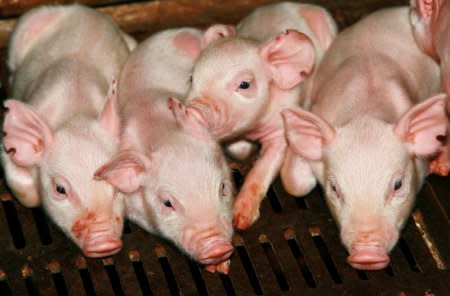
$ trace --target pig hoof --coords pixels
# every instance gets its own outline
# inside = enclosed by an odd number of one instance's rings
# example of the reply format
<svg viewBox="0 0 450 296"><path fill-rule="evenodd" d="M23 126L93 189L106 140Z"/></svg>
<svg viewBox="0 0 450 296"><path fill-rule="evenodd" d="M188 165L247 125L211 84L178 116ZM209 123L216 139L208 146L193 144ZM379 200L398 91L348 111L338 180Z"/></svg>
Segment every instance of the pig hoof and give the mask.
<svg viewBox="0 0 450 296"><path fill-rule="evenodd" d="M438 170L438 174L441 176L448 176L450 171L450 170L449 166L445 165L440 165L442 166L439 166Z"/></svg>
<svg viewBox="0 0 450 296"><path fill-rule="evenodd" d="M251 225L251 224L250 220L246 217L242 215L238 215L235 219L235 224L236 228L240 230L244 230L250 227Z"/></svg>
<svg viewBox="0 0 450 296"><path fill-rule="evenodd" d="M217 265L217 272L224 274L228 274L229 273L231 261L229 260L227 260Z"/></svg>
<svg viewBox="0 0 450 296"><path fill-rule="evenodd" d="M438 161L432 161L429 166L429 170L431 174L432 173L442 176L448 176L450 172L450 166L447 164L443 164Z"/></svg>
<svg viewBox="0 0 450 296"><path fill-rule="evenodd" d="M244 230L250 227L259 217L259 208L253 209L255 208L249 209L244 209L246 210L236 211L234 218L234 224L236 228L240 230Z"/></svg>
<svg viewBox="0 0 450 296"><path fill-rule="evenodd" d="M205 267L205 271L206 270L211 273L215 273L217 268L216 265L206 265Z"/></svg>

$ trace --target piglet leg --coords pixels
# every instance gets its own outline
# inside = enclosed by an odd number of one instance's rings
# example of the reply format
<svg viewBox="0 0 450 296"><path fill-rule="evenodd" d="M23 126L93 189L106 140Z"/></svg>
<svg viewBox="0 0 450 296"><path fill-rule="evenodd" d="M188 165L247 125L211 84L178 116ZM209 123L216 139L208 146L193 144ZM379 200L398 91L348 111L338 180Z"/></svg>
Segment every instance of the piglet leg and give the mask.
<svg viewBox="0 0 450 296"><path fill-rule="evenodd" d="M227 274L229 273L230 265L231 261L228 259L216 265L213 264L209 265L205 265L205 269L209 272L214 273L217 271L218 273Z"/></svg>
<svg viewBox="0 0 450 296"><path fill-rule="evenodd" d="M288 148L287 150L285 159L280 173L283 186L289 194L297 197L304 196L310 192L314 188L316 184L316 179L313 173L309 162Z"/></svg>
<svg viewBox="0 0 450 296"><path fill-rule="evenodd" d="M447 102L447 117L448 121L447 126L447 136L437 140L439 140L447 145L442 147L440 152L438 156L430 161L429 166L429 172L443 176L449 175L450 171L450 137L448 134L450 130L450 101ZM450 69L450 65L444 65L442 72L442 79L443 87L447 94L450 94Z"/></svg>
<svg viewBox="0 0 450 296"><path fill-rule="evenodd" d="M247 228L252 225L259 216L259 207L262 200L265 196L271 183L274 179L279 171L282 164L287 146L284 138L272 138L270 143L262 143L262 146L260 156L246 177L243 185L235 201L234 208L234 222L236 227L242 230Z"/></svg>
<svg viewBox="0 0 450 296"><path fill-rule="evenodd" d="M441 150L440 154L435 158L430 161L429 168L429 172L443 176L445 176L449 175L450 171L450 154L449 143L446 144Z"/></svg>

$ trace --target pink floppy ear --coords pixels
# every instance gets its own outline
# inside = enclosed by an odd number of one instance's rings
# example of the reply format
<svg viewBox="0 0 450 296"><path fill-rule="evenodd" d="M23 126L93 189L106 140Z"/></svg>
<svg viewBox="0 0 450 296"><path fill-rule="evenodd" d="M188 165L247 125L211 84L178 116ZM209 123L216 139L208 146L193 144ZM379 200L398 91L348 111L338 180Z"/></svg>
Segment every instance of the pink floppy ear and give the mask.
<svg viewBox="0 0 450 296"><path fill-rule="evenodd" d="M179 33L173 38L173 43L174 47L179 49L183 52L189 57L194 60L199 56L202 46L202 39L198 36L189 32L183 32L183 31Z"/></svg>
<svg viewBox="0 0 450 296"><path fill-rule="evenodd" d="M172 112L178 125L184 129L187 132L196 138L202 140L208 140L212 139L212 135L208 131L209 126L207 122L203 120L203 116L196 110L194 108L186 107L177 100L171 97L169 97L167 103L169 108Z"/></svg>
<svg viewBox="0 0 450 296"><path fill-rule="evenodd" d="M411 8L415 11L422 21L423 21L427 24L429 24L433 18L438 16L439 12L439 1L435 0L411 0L410 3Z"/></svg>
<svg viewBox="0 0 450 296"><path fill-rule="evenodd" d="M437 152L443 146L442 139L444 139L448 131L447 130L448 121L445 110L447 94L439 94L415 106L402 116L394 129L394 134L407 144L408 149L410 153L419 156L427 156Z"/></svg>
<svg viewBox="0 0 450 296"><path fill-rule="evenodd" d="M236 30L235 26L219 24L217 24L209 27L205 32L203 38L203 48L209 45L210 43L223 38L236 35Z"/></svg>
<svg viewBox="0 0 450 296"><path fill-rule="evenodd" d="M145 178L145 174L148 170L151 164L150 158L139 152L131 150L127 150L121 152L117 155L109 162L98 169L94 174L94 179L99 180L104 180L112 185L121 192L126 193L130 193L134 192L144 185Z"/></svg>
<svg viewBox="0 0 450 296"><path fill-rule="evenodd" d="M100 123L103 128L111 134L114 138L119 139L120 135L120 118L117 103L117 83L116 79L113 79L108 92L108 96L105 104L99 118Z"/></svg>
<svg viewBox="0 0 450 296"><path fill-rule="evenodd" d="M295 30L287 30L287 31L279 35L259 49L259 53L266 65L272 78L279 87L283 89L288 89L294 87L303 80L308 75L312 72L315 62L315 52L313 44L308 36Z"/></svg>
<svg viewBox="0 0 450 296"><path fill-rule="evenodd" d="M51 145L54 136L52 131L45 121L29 107L19 101L13 100L8 100L3 104L8 110L5 116L3 126L3 131L5 135L3 139L3 144L4 148L9 154L13 162L18 166L27 167L37 165L41 160L46 149Z"/></svg>
<svg viewBox="0 0 450 296"><path fill-rule="evenodd" d="M312 113L303 110L299 108L294 109L287 109L281 112L284 122L287 141L293 151L308 160L321 160L323 156L323 146L332 142L336 134L334 128L328 124L328 123Z"/></svg>
<svg viewBox="0 0 450 296"><path fill-rule="evenodd" d="M321 48L324 50L328 49L330 45L335 38L337 34L337 27L332 18L325 9L311 5L301 5L299 11L300 16L304 18L308 24L310 28L314 34L319 43Z"/></svg>
<svg viewBox="0 0 450 296"><path fill-rule="evenodd" d="M410 13L410 22L412 26L414 37L416 40L419 47L426 53L432 57L436 60L439 60L434 44L434 25L439 16L440 10L440 5L439 0L411 0L410 4L411 8Z"/></svg>

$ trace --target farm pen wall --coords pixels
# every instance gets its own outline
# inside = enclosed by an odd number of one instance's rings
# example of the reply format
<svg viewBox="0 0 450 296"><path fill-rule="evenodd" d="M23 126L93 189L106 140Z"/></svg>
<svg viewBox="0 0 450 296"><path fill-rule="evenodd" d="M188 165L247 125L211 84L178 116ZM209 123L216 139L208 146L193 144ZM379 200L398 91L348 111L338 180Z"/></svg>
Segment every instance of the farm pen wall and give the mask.
<svg viewBox="0 0 450 296"><path fill-rule="evenodd" d="M384 270L371 272L357 271L346 263L347 252L340 242L337 229L324 202L322 193L317 187L308 197L296 199L283 192L278 179L273 185L261 207L261 218L248 230L236 233L234 239L235 251L231 261L231 271L229 275L210 274L184 256L170 244L146 233L136 225L127 222L123 234L124 247L120 253L106 259L89 259L82 256L80 250L51 223L40 208L32 209L24 208L13 199L1 181L0 193L0 295L220 295L450 295L450 220L450 178L431 176L427 181L417 200L417 204L392 255L392 263ZM258 5L275 2L266 0L242 1L195 0L126 2L113 0L84 0L80 2L113 16L122 29L141 40L158 30L179 26L192 26L203 27L215 23L236 23L252 9ZM42 0L0 0L1 96L3 101L7 92L7 75L4 56L8 38L17 16L36 5L50 3ZM378 1L374 0L352 1L316 0L307 2L323 5L331 11L341 28L348 26L364 15L379 8L395 5L408 4L408 1ZM235 170L235 179L238 184L243 180L241 174ZM51 1L51 3L67 3L71 1Z"/></svg>

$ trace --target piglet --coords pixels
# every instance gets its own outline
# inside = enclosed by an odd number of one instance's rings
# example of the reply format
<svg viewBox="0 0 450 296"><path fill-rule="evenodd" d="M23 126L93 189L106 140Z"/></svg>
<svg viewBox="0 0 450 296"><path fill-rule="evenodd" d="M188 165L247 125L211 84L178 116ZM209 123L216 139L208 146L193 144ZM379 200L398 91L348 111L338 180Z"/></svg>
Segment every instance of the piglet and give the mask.
<svg viewBox="0 0 450 296"><path fill-rule="evenodd" d="M310 162L315 176L323 188L327 203L339 227L342 241L349 252L348 263L358 269L380 269L386 267L390 261L388 254L398 240L400 231L411 211L417 194L427 174L427 160L444 145L438 139L446 135L445 94L437 94L440 88L438 64L421 52L414 41L408 18L408 7L400 7L375 12L339 34L324 57L318 69L311 95L311 112L296 108L283 111L287 140L293 151ZM299 170L297 178L305 178L304 171Z"/></svg>
<svg viewBox="0 0 450 296"><path fill-rule="evenodd" d="M7 100L4 104L7 109L3 126L4 135L2 157L6 180L14 195L24 206L37 206L42 204L49 216L82 250L87 257L100 257L114 254L120 250L124 211L124 200L120 195L114 197L114 189L109 183L94 181L94 172L117 152L120 130L119 116L116 105L116 83L113 77L118 77L121 67L130 51L122 33L109 17L79 5L49 6L33 9L20 18L12 34L8 52L8 62L13 99ZM133 38L127 37L130 47L134 46Z"/></svg>
<svg viewBox="0 0 450 296"><path fill-rule="evenodd" d="M110 161L97 171L96 176L112 184L120 191L128 194L126 199L127 217L149 232L158 234L172 241L186 253L196 260L205 265L207 270L227 273L229 269L229 258L233 250L231 243L232 232L231 205L234 190L228 166L220 147L207 131L187 114L176 114L171 111L179 107L180 103L171 97L183 97L189 87L191 70L195 59L199 54L203 41L203 35L198 29L183 28L163 31L151 37L138 46L127 60L121 75L119 90L119 101L122 105L124 124L120 152Z"/></svg>
<svg viewBox="0 0 450 296"><path fill-rule="evenodd" d="M422 50L440 63L442 84L444 91L450 95L450 2L445 0L412 0L411 5L410 20L413 27L413 31L415 39ZM447 139L447 142L438 156L430 164L430 171L444 176L448 175L450 171L450 139ZM450 106L448 103L447 108L447 115L450 114Z"/></svg>
<svg viewBox="0 0 450 296"><path fill-rule="evenodd" d="M304 94L310 83L305 79L313 75L314 65L318 62L336 34L336 26L328 12L318 6L289 3L282 3L259 8L242 21L238 28L238 36L233 36L232 31L214 34L215 28L210 28L205 32L214 37L209 39L194 67L191 87L187 95L187 108L178 111L194 117L212 133L219 141L230 142L242 140L261 143L260 155L247 175L234 204L234 223L238 229L247 229L259 217L259 206L271 183L277 175L284 160L287 145L284 136L283 123L280 112L283 108L303 104Z"/></svg>

